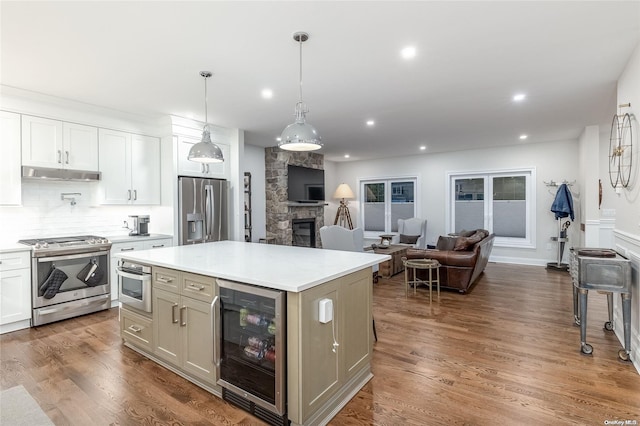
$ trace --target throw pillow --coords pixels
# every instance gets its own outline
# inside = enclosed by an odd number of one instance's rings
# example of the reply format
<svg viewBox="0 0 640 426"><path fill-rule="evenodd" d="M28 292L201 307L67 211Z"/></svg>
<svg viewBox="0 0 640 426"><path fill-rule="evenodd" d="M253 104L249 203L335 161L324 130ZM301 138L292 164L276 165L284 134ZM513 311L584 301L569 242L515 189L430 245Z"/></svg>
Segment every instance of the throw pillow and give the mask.
<svg viewBox="0 0 640 426"><path fill-rule="evenodd" d="M471 250L475 244L481 241L485 237L483 232L475 232L472 236L466 237L458 237L455 245L453 249L455 251L464 251Z"/></svg>
<svg viewBox="0 0 640 426"><path fill-rule="evenodd" d="M446 251L453 250L457 237L445 236L439 236L436 247L437 250L444 250Z"/></svg>
<svg viewBox="0 0 640 426"><path fill-rule="evenodd" d="M415 236L409 235L400 234L400 243L403 244L414 244L416 243L418 238L419 238L419 235Z"/></svg>
<svg viewBox="0 0 640 426"><path fill-rule="evenodd" d="M474 230L466 231L468 230L463 230L459 232L459 236L464 237L469 237L473 235L476 231Z"/></svg>

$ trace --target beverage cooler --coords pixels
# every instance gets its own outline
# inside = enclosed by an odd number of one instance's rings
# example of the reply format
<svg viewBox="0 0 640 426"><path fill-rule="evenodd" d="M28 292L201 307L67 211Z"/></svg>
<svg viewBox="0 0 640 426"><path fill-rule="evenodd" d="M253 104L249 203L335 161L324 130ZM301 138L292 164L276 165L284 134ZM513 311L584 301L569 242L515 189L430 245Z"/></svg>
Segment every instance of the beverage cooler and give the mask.
<svg viewBox="0 0 640 426"><path fill-rule="evenodd" d="M219 341L216 350L216 358L218 383L223 389L223 398L271 424L288 424L286 417L286 343L286 325L285 310L286 292L222 280L218 280L219 290L218 306L216 310Z"/></svg>

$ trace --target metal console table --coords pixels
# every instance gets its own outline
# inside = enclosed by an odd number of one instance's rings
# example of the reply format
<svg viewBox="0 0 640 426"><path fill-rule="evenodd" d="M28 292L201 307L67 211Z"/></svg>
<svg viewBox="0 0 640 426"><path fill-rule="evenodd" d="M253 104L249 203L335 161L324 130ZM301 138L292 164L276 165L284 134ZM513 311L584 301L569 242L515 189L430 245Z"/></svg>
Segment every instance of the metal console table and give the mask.
<svg viewBox="0 0 640 426"><path fill-rule="evenodd" d="M609 319L603 327L610 332L613 328L612 319L612 311L613 293L621 293L623 313L624 348L618 351L618 357L624 361L630 361L630 351L631 295L631 268L630 261L613 250L597 248L572 248L570 252L570 272L573 284L574 304L574 320L580 327L581 350L582 354L592 354L594 348L586 342L587 314L587 298L589 289L605 292L607 296Z"/></svg>

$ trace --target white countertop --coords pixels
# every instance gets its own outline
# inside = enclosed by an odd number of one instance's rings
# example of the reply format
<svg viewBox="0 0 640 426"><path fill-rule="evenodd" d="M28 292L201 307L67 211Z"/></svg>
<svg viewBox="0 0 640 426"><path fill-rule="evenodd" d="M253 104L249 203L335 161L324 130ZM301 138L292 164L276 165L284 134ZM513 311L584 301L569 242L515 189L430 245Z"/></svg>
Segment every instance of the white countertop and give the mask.
<svg viewBox="0 0 640 426"><path fill-rule="evenodd" d="M173 235L157 234L152 234L145 236L131 236L127 234L119 235L107 236L107 238L113 243L131 242L140 241L146 241L160 239L164 239L173 238Z"/></svg>
<svg viewBox="0 0 640 426"><path fill-rule="evenodd" d="M298 292L388 260L391 256L371 253L341 251L233 241L222 241L203 244L162 248L114 254L114 256L138 262L209 276L291 292Z"/></svg>
<svg viewBox="0 0 640 426"><path fill-rule="evenodd" d="M31 251L31 246L15 242L16 243L10 242L3 242L0 246L0 253L10 252L23 251Z"/></svg>

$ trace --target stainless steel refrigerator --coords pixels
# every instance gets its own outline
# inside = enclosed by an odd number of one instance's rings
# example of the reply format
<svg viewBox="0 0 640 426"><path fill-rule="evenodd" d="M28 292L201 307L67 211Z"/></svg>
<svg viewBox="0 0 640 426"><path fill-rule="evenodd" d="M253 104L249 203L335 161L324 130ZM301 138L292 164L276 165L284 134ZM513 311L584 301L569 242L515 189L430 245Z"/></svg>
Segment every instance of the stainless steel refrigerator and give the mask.
<svg viewBox="0 0 640 426"><path fill-rule="evenodd" d="M225 180L189 177L179 177L178 193L179 201L179 244L183 245L228 240L228 182Z"/></svg>

